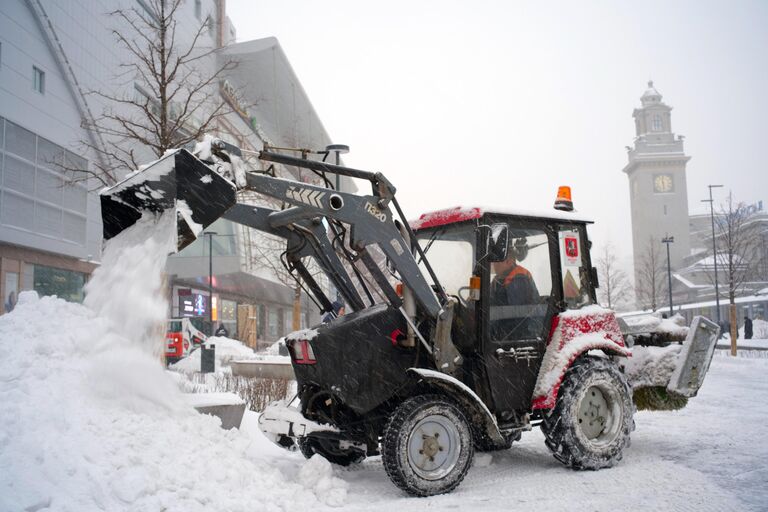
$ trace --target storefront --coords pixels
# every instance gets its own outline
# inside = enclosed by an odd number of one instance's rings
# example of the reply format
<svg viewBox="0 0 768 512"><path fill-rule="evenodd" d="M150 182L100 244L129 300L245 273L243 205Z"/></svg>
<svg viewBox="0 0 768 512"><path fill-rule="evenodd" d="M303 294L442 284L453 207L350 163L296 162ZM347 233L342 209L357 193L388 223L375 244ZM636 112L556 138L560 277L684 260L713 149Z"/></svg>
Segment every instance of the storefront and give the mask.
<svg viewBox="0 0 768 512"><path fill-rule="evenodd" d="M84 298L83 288L95 266L91 263L31 249L4 244L0 244L0 292L2 296L2 312L6 313L14 308L20 292L26 290L34 290L40 295L54 295L71 302L82 302Z"/></svg>

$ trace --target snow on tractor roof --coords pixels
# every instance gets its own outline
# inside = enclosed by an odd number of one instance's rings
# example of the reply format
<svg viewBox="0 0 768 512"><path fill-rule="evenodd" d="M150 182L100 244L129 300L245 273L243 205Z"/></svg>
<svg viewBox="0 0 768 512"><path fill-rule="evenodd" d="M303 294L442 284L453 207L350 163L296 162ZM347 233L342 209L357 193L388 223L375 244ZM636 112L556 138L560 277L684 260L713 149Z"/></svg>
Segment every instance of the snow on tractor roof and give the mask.
<svg viewBox="0 0 768 512"><path fill-rule="evenodd" d="M531 218L536 218L562 220L592 223L592 220L581 215L577 212L569 212L552 209L541 211L506 207L482 206L466 207L458 206L450 208L424 213L417 219L409 221L411 228L415 230L423 229L460 222L479 218L487 213L493 213Z"/></svg>

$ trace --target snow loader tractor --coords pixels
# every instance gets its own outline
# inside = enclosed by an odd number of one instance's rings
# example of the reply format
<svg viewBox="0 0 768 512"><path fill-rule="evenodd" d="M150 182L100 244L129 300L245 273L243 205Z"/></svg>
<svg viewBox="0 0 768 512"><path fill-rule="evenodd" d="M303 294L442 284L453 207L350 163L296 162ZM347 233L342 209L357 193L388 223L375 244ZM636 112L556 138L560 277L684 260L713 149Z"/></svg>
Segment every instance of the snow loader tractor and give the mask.
<svg viewBox="0 0 768 512"><path fill-rule="evenodd" d="M106 239L138 215L176 207L180 250L216 216L286 239L283 263L324 314L335 311L326 287L316 280L312 265L322 270L346 305L347 315L285 337L298 387L297 398L268 405L259 418L264 435L286 448L297 445L305 456L321 455L336 464L348 465L379 453L390 481L410 495L427 496L449 492L459 485L469 469L475 451L503 450L536 425L542 429L548 447L559 461L573 469L601 469L618 463L634 427L633 378L641 385L662 386L678 396L694 397L708 371L718 328L705 318L697 318L679 349L659 367L647 356L641 368L632 367L632 341L644 338L625 336L614 313L596 304L597 275L589 257L588 220L573 211L569 189L555 202L558 209L537 213L513 209L457 208L430 213L408 223L395 197L396 188L383 175L265 150L254 154L268 169L239 174L232 169L242 155L239 149L215 140L204 162L183 150L168 156L131 179L101 193ZM355 194L333 189L334 174L369 182L371 194ZM275 165L308 170L318 177L319 184L275 177ZM255 192L281 207L237 203L235 190ZM156 185L144 186L142 173ZM126 204L133 209L124 220Z"/></svg>

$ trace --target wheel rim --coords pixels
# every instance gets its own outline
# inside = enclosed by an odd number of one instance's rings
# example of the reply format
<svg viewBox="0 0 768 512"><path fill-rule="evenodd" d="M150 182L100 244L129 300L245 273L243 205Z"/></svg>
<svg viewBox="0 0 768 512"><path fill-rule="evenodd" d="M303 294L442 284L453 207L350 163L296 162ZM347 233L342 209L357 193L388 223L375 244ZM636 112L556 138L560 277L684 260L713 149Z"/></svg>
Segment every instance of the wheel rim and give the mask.
<svg viewBox="0 0 768 512"><path fill-rule="evenodd" d="M460 455L460 435L457 427L452 421L444 416L436 415L430 415L419 421L409 436L407 454L410 467L418 476L428 480L438 480L450 473L455 467Z"/></svg>
<svg viewBox="0 0 768 512"><path fill-rule="evenodd" d="M586 439L593 444L608 444L615 438L618 433L621 417L618 394L612 389L598 385L594 385L587 388L580 401L578 409L578 428Z"/></svg>

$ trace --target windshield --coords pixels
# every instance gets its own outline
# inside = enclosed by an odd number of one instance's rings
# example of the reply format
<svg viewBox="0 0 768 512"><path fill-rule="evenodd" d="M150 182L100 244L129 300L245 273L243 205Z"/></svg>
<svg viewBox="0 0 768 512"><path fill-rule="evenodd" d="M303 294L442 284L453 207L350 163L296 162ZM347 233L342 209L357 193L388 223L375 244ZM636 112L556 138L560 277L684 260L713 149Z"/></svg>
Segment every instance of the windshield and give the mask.
<svg viewBox="0 0 768 512"><path fill-rule="evenodd" d="M467 226L460 228L454 228L442 227L432 231L421 232L416 235L422 249L426 251L426 256L440 283L448 295L458 295L460 289L468 286L474 269L475 243L476 239L474 226ZM419 267L425 276L429 275L423 262L419 261Z"/></svg>

